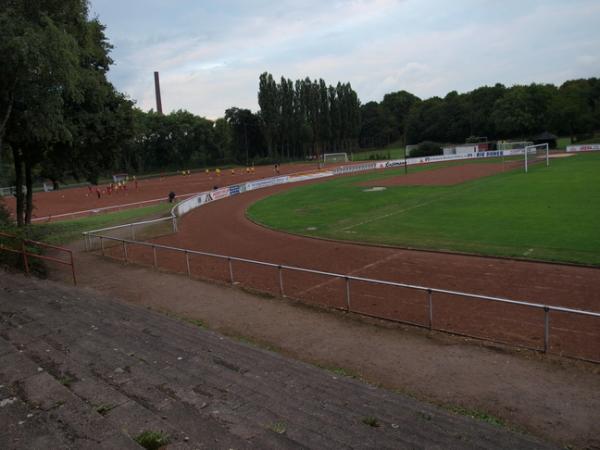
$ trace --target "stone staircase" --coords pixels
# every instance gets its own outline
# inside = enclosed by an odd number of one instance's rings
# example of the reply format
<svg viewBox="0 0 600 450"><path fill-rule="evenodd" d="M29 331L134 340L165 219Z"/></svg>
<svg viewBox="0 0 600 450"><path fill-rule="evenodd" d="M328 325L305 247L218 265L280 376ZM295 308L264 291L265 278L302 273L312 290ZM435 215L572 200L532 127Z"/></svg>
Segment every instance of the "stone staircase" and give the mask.
<svg viewBox="0 0 600 450"><path fill-rule="evenodd" d="M141 308L117 302L92 291L0 272L0 449L114 449L141 448L134 439L145 431L161 432L169 438L168 449L228 449L361 448L382 449L421 448L552 448L539 440L481 421L451 413L424 403L227 338L205 329Z"/></svg>

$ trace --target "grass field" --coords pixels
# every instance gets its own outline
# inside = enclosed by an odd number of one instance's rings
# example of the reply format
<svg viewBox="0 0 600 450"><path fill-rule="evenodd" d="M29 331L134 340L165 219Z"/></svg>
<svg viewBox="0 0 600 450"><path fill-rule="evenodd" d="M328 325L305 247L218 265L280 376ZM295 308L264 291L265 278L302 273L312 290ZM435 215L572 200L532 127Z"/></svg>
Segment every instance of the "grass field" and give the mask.
<svg viewBox="0 0 600 450"><path fill-rule="evenodd" d="M138 208L84 217L78 219L46 223L32 225L33 238L38 239L51 244L59 245L80 239L82 239L82 233L86 231L123 224L156 217L161 217L166 215L173 205L165 202L161 204Z"/></svg>
<svg viewBox="0 0 600 450"><path fill-rule="evenodd" d="M397 186L378 192L367 192L356 183L393 176L403 176L403 169L335 179L320 184L298 187L255 203L247 212L252 220L270 227L304 235L414 248L468 252L478 254L600 265L600 153L578 155L571 158L553 159L550 168L540 165L533 166L528 174L517 170L452 186ZM434 172L440 165L419 168Z"/></svg>

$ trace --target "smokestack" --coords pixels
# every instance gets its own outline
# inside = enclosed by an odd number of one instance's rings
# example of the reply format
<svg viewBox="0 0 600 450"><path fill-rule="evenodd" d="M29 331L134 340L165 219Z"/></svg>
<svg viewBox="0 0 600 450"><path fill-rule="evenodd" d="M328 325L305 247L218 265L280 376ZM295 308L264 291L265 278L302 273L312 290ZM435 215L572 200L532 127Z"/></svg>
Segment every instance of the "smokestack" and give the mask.
<svg viewBox="0 0 600 450"><path fill-rule="evenodd" d="M159 72L155 71L154 74L155 89L156 101L157 112L162 115L163 111L162 110L161 93L160 91Z"/></svg>

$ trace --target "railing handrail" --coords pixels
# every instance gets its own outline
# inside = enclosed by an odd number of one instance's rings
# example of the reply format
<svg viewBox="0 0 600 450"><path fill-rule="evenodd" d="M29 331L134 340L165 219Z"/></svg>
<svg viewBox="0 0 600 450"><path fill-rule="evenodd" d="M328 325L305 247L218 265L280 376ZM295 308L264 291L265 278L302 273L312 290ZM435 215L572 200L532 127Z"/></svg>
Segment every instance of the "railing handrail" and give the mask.
<svg viewBox="0 0 600 450"><path fill-rule="evenodd" d="M596 317L600 317L600 312L596 312L550 305L511 299L457 291L422 286L369 278L305 268L283 264L279 264L239 257L223 255L215 253L201 251L181 248L161 244L151 243L95 234L91 232L86 232L88 236L120 242L129 244L180 252L185 253L218 258L227 260L243 262L258 265L333 277L351 280L411 289L428 292L444 294L491 301L516 305L551 311L570 313Z"/></svg>
<svg viewBox="0 0 600 450"><path fill-rule="evenodd" d="M67 265L71 267L72 275L74 284L76 285L76 278L73 251L70 249L63 247L45 243L44 242L27 239L13 234L0 231L0 236L18 240L21 242L21 248L19 249L8 248L0 244L0 250L3 250L20 254L23 255L25 272L29 275L29 266L27 257L31 257L62 264ZM57 250L64 252L68 255L69 261L39 254L28 252L25 247L26 244L29 244L46 248Z"/></svg>
<svg viewBox="0 0 600 450"><path fill-rule="evenodd" d="M170 220L174 218L171 216L167 216L159 218L141 221L124 224L93 230L87 231L82 234L94 234L103 231L110 231L118 229L125 228L133 226L143 225Z"/></svg>

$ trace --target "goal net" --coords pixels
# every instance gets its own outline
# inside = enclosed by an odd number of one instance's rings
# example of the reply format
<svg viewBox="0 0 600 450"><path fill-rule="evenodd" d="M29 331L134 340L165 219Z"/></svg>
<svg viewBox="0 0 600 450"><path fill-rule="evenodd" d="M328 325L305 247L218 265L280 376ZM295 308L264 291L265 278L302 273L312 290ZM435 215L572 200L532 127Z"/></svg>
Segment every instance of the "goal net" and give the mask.
<svg viewBox="0 0 600 450"><path fill-rule="evenodd" d="M345 153L327 153L323 154L323 162L324 164L333 163L348 162L348 158L347 153L343 152Z"/></svg>
<svg viewBox="0 0 600 450"><path fill-rule="evenodd" d="M532 145L525 147L524 158L525 168L525 172L528 172L529 166L536 163L545 163L546 166L549 166L549 145L546 143L542 144Z"/></svg>
<svg viewBox="0 0 600 450"><path fill-rule="evenodd" d="M118 173L112 175L113 182L116 183L123 181L127 181L128 179L128 174L126 173Z"/></svg>

